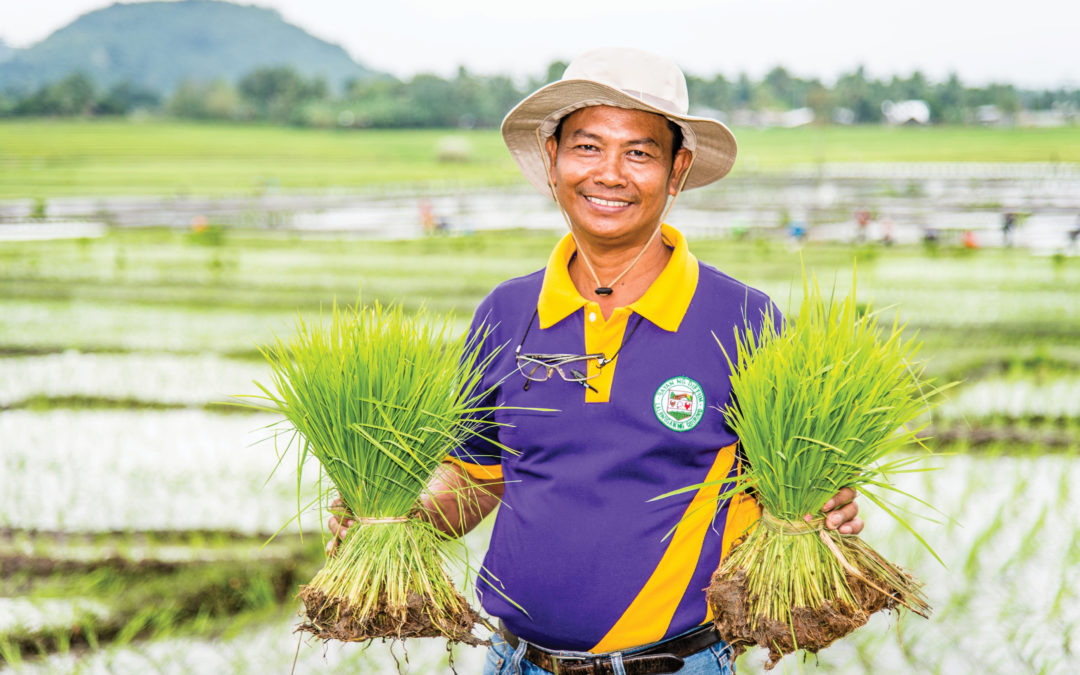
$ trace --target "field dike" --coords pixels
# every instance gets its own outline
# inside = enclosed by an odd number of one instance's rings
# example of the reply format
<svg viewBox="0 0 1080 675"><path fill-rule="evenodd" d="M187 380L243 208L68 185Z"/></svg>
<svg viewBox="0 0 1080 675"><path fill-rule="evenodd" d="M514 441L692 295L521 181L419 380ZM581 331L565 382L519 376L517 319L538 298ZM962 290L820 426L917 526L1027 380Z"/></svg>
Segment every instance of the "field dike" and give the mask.
<svg viewBox="0 0 1080 675"><path fill-rule="evenodd" d="M0 529L0 666L10 666L49 655L177 635L219 636L246 623L263 621L295 599L300 581L311 576L320 561L318 537L280 536L264 547L267 537L216 531L69 533Z"/></svg>

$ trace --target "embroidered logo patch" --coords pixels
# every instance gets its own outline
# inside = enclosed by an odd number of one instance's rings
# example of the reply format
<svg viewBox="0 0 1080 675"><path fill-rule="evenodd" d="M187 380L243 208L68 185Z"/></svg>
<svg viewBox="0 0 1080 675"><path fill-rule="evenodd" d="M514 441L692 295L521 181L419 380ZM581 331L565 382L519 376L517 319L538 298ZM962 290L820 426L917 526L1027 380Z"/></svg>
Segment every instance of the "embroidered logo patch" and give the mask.
<svg viewBox="0 0 1080 675"><path fill-rule="evenodd" d="M676 431L686 431L695 427L703 417L705 407L704 394L701 385L691 378L681 376L670 378L659 387L654 396L654 411L659 421L669 428Z"/></svg>

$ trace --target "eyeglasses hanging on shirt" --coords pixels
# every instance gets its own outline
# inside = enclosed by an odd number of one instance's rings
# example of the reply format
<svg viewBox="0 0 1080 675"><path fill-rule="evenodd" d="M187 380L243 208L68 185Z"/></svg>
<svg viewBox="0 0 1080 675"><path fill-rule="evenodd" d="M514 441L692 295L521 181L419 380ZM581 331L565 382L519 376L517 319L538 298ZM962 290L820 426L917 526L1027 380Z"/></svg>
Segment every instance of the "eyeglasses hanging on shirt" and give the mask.
<svg viewBox="0 0 1080 675"><path fill-rule="evenodd" d="M598 371L609 363L613 362L637 329L643 317L639 315L631 330L627 333L616 352L609 358L602 353L584 354L570 354L522 353L524 343L538 314L538 310L534 308L534 312L518 345L515 350L517 368L526 380L523 389L527 391L532 382L546 382L556 373L565 381L579 383L584 387L598 393L597 389L590 384L587 380L597 377L599 373L588 375L588 363L592 360L596 361Z"/></svg>

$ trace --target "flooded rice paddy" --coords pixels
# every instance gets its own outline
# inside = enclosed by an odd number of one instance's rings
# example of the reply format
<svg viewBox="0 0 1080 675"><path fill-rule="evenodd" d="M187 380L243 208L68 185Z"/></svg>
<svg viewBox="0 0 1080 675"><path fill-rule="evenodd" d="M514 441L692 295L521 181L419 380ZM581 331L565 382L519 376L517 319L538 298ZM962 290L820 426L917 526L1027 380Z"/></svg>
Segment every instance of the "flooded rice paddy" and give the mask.
<svg viewBox="0 0 1080 675"><path fill-rule="evenodd" d="M295 589L319 567L321 518L308 504L318 492L310 479L297 486L293 454L272 474L289 436L274 437L276 417L232 405L267 377L256 347L290 331L297 312L314 317L337 301L403 299L411 308L456 309L460 324L496 282L543 266L557 230L549 221L543 231L453 232L399 241L241 227L234 222L208 241L187 228L111 227L99 236L0 242L0 668L27 673L253 673L294 672L437 673L479 673L484 651L431 640L393 646L301 643L297 652ZM1080 261L1069 255L1043 256L1041 246L968 250L945 239L939 246L851 244L848 234L795 244L772 224L747 238L726 226L690 235L698 257L772 294L783 309L799 301L792 283L804 263L822 279L846 290L855 259L861 297L873 307L898 316L923 340L928 371L942 381L958 381L928 427L934 471L897 476L896 486L930 502L936 511L901 499L915 514L909 520L941 558L943 566L904 529L869 503L863 503L869 543L922 578L935 612L930 618L883 616L816 656L785 658L779 672L866 673L1072 673L1080 670L1080 506L1080 293ZM901 173L883 200L916 214L925 202L960 203L961 178L932 175L916 190ZM789 191L787 208L847 209L850 177L836 176L832 196L810 177ZM1045 185L1076 180L1073 175L1042 177L1033 193L1052 221L1073 203ZM996 174L976 179L968 202L989 198L988 181L1029 180ZM676 206L673 222L709 209L709 194ZM739 673L760 673L765 654L751 651L739 661ZM466 539L475 556L485 549L489 523ZM395 217L414 228L415 201L403 201ZM752 190L734 205L754 217ZM986 233L992 233L1001 213L986 209Z"/></svg>
<svg viewBox="0 0 1080 675"><path fill-rule="evenodd" d="M85 353L73 350L58 353L6 358L0 376L0 408L8 408L38 398L48 399L76 397L142 401L168 405L199 406L213 402L224 402L237 395L259 393L253 382L265 376L265 369L256 363L239 361L210 353L179 355L159 352L107 353Z"/></svg>
<svg viewBox="0 0 1080 675"><path fill-rule="evenodd" d="M154 411L56 409L42 412L22 410L0 414L0 436L5 439L2 467L4 484L0 499L0 527L69 531L188 529L233 530L246 533L274 532L296 513L296 483L285 471L266 482L273 467L273 442L260 443L271 434L262 428L278 420L264 415L218 415L196 410Z"/></svg>

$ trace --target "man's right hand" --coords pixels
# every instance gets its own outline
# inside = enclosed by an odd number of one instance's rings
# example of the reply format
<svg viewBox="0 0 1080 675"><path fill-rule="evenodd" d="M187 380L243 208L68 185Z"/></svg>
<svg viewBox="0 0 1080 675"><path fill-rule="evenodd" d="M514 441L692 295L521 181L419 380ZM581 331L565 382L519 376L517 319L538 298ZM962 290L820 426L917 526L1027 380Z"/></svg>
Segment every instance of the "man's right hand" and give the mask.
<svg viewBox="0 0 1080 675"><path fill-rule="evenodd" d="M502 479L484 480L473 479L459 466L450 462L444 462L436 470L413 515L431 522L438 530L451 537L459 537L471 530L498 505L504 486ZM327 557L332 556L355 522L355 516L339 496L330 505L331 516L328 521L329 528L333 535L326 547Z"/></svg>
<svg viewBox="0 0 1080 675"><path fill-rule="evenodd" d="M329 557L334 555L340 543L346 536L350 527L354 525L355 521L353 514L350 512L342 499L338 497L331 502L329 509L331 513L328 523L332 536L326 547L326 555Z"/></svg>

